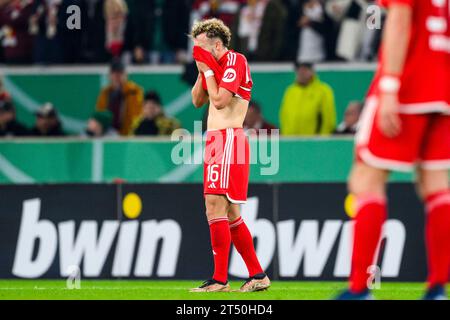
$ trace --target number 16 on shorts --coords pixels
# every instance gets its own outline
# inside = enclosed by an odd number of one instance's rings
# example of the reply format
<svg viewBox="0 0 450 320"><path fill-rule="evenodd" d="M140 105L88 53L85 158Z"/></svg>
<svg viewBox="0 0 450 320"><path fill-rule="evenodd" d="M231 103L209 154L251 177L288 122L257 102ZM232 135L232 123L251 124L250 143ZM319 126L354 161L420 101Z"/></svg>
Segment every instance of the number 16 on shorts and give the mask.
<svg viewBox="0 0 450 320"><path fill-rule="evenodd" d="M217 182L219 178L219 173L218 168L219 170L219 164L209 164L207 167L207 181L210 182Z"/></svg>

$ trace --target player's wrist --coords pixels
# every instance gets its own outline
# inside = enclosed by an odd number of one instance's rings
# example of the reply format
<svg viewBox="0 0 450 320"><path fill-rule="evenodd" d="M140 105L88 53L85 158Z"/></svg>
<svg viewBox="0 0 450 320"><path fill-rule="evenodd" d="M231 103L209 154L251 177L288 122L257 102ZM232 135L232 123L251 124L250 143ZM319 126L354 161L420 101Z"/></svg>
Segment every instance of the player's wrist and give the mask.
<svg viewBox="0 0 450 320"><path fill-rule="evenodd" d="M401 81L399 76L398 75L390 74L385 74L380 77L380 79L378 85L378 89L379 89L381 93L388 94L396 94L399 92L401 85Z"/></svg>
<svg viewBox="0 0 450 320"><path fill-rule="evenodd" d="M209 69L210 70L205 70L207 71L203 72L205 79L210 78L208 77L214 76L214 72L213 71Z"/></svg>

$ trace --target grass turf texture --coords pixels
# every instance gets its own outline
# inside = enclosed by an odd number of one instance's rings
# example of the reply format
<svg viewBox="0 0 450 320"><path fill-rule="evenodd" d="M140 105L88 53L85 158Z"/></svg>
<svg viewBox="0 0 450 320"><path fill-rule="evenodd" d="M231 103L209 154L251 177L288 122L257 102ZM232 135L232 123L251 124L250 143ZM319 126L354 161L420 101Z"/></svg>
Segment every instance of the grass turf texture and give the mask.
<svg viewBox="0 0 450 320"><path fill-rule="evenodd" d="M119 299L142 300L150 299L161 300L190 300L194 299L209 300L289 300L313 300L330 299L346 287L346 282L304 282L276 281L268 291L252 293L189 293L187 289L200 285L199 281L155 281L85 280L81 280L81 289L66 289L66 280L0 280L0 299L79 299L83 300L106 299ZM421 283L381 283L381 289L373 291L376 299L404 299L408 300L418 299L422 296L425 285ZM242 282L231 282L232 289L238 289Z"/></svg>

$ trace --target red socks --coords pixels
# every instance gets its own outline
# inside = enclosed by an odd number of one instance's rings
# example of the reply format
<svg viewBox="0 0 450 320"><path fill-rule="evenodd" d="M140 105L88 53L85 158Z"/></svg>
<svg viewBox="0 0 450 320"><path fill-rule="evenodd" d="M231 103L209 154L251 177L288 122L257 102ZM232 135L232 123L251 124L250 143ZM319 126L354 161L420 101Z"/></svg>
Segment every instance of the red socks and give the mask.
<svg viewBox="0 0 450 320"><path fill-rule="evenodd" d="M222 218L213 219L208 221L210 228L211 243L213 252L214 260L214 272L213 279L220 282L225 283L227 282L229 253L230 249L231 241L230 229L228 224L228 220L227 216Z"/></svg>
<svg viewBox="0 0 450 320"><path fill-rule="evenodd" d="M235 247L242 257L247 267L250 277L263 272L256 255L252 237L246 225L241 217L229 224L227 217L209 220L211 240L214 258L214 272L213 279L223 283L227 282L228 269L229 253L231 243L231 239Z"/></svg>
<svg viewBox="0 0 450 320"><path fill-rule="evenodd" d="M229 228L231 233L231 238L234 245L242 257L247 267L250 278L259 273L264 273L257 258L255 250L252 236L242 217L240 217L229 224Z"/></svg>
<svg viewBox="0 0 450 320"><path fill-rule="evenodd" d="M367 289L367 282L369 275L367 270L374 262L375 254L380 240L382 228L387 216L386 209L386 204L383 198L371 196L359 197L357 203L356 216L354 219L353 248L350 282L350 290L355 293L359 293Z"/></svg>
<svg viewBox="0 0 450 320"><path fill-rule="evenodd" d="M436 285L445 285L449 279L450 273L450 190L444 190L446 191L437 192L428 196L426 199L426 215L425 236L428 260L428 267L429 271L428 280L428 285L430 288Z"/></svg>

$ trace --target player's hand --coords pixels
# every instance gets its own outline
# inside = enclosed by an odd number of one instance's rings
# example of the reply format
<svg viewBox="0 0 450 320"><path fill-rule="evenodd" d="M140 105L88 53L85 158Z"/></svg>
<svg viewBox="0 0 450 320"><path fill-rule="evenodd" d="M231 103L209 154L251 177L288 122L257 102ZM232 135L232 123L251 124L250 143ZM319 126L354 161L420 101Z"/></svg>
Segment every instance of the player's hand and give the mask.
<svg viewBox="0 0 450 320"><path fill-rule="evenodd" d="M205 63L196 61L196 63L197 67L200 72L204 72L210 69Z"/></svg>
<svg viewBox="0 0 450 320"><path fill-rule="evenodd" d="M400 134L401 130L401 120L399 116L398 109L398 98L397 94L389 94L385 93L380 95L380 108L378 114L378 125L382 133L386 136L390 138L395 137Z"/></svg>

